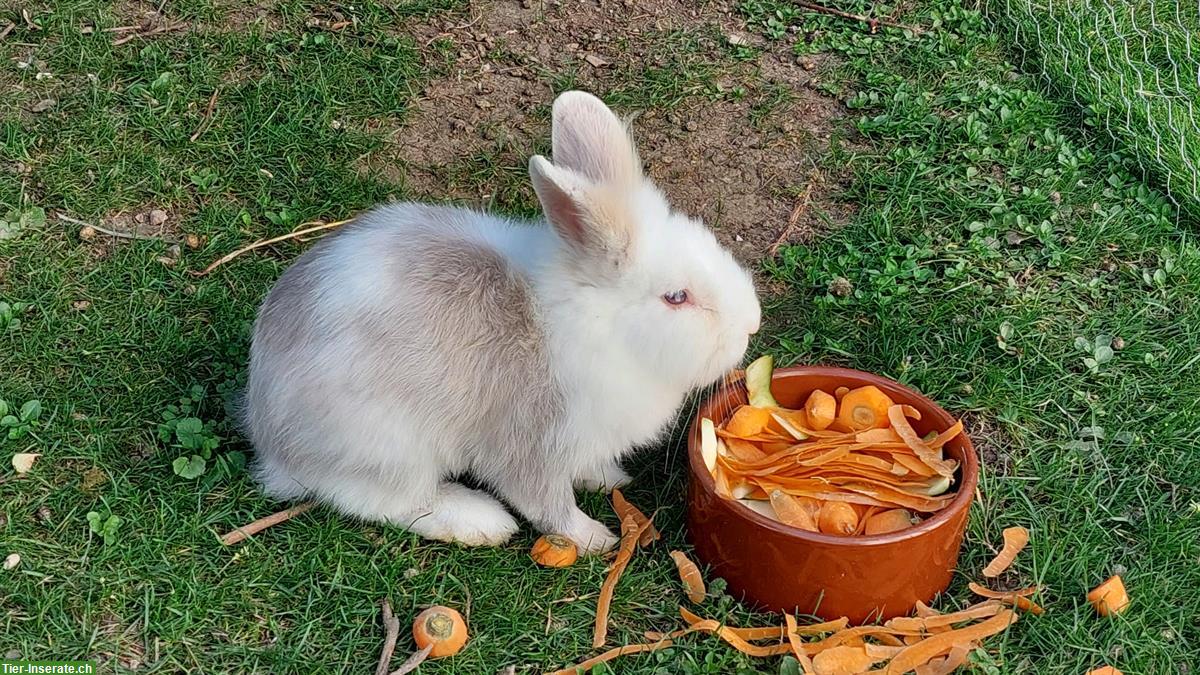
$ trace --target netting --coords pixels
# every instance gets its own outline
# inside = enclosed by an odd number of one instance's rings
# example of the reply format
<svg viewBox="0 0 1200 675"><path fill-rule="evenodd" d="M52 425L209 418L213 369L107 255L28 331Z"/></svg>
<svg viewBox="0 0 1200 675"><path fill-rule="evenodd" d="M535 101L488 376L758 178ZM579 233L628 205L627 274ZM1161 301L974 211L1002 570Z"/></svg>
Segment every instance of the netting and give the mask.
<svg viewBox="0 0 1200 675"><path fill-rule="evenodd" d="M1148 175L1156 179L1180 209L1200 218L1200 0L980 0L986 16L1012 40L1025 58L1024 67L1039 70L1051 86L1070 95L1119 146L1129 151Z"/></svg>

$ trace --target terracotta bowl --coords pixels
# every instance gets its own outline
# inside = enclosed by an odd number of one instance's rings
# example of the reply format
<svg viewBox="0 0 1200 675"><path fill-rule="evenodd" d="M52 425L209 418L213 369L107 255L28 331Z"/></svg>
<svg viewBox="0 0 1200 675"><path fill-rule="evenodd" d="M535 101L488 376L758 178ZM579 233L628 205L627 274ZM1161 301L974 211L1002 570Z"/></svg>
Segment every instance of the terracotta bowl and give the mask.
<svg viewBox="0 0 1200 675"><path fill-rule="evenodd" d="M978 476L978 460L969 438L963 433L945 446L945 453L961 462L954 486L959 494L946 508L909 530L875 536L841 537L805 531L768 518L733 500L715 495L713 480L700 455L700 417L709 417L718 423L717 412L747 402L741 383L720 390L703 404L691 425L688 444L689 480L688 534L699 559L727 583L729 592L761 610L808 613L829 621L845 616L855 623L910 614L917 601L929 602L948 587L958 559ZM944 431L956 420L928 398L900 384L869 373L833 367L796 367L775 370L771 392L783 407L799 408L814 388L832 392L838 387L877 386L896 402L915 406L923 415L913 426L922 436L931 430Z"/></svg>

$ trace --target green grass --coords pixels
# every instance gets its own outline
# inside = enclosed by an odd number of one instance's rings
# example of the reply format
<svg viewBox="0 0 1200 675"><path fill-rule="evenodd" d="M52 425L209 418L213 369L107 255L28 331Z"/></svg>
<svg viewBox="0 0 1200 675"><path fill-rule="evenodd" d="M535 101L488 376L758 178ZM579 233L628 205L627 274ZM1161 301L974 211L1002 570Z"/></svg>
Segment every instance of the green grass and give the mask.
<svg viewBox="0 0 1200 675"><path fill-rule="evenodd" d="M1027 0L984 0L992 21L1025 48L1023 55L1031 67L1041 70L1056 89L1075 99L1088 110L1090 124L1107 131L1123 147L1127 147L1148 173L1166 184L1169 193L1194 217L1200 216L1200 113L1194 106L1200 99L1200 50L1195 43L1195 29L1200 23L1200 8L1194 3L1159 0L1125 3L1083 1L1046 4Z"/></svg>
<svg viewBox="0 0 1200 675"><path fill-rule="evenodd" d="M272 511L239 467L246 445L230 427L223 398L241 383L254 306L302 245L245 256L209 278L188 275L246 240L286 232L304 219L345 217L405 188L357 170L357 160L384 142L369 121L395 118L444 61L409 38L405 27L420 13L455 11L446 4L355 4L360 28L333 34L304 26L316 4L289 2L274 6L273 23L227 24L231 3L188 2L175 11L200 27L123 50L76 30L79 24L119 25L104 2L58 2L32 32L23 23L2 43L4 84L18 80L24 89L0 102L0 170L20 161L29 173L0 172L0 213L44 208L91 220L122 210L164 207L177 227L207 240L169 267L161 241L104 246L100 257L63 221L29 219L17 238L0 240L0 301L26 303L18 325L0 324L0 397L14 407L38 398L44 412L23 438L0 441L0 453L43 452L31 474L0 473L0 553L20 552L22 565L2 574L0 649L35 658L115 657L154 672L364 672L372 670L382 639L377 602L387 595L402 619L433 601L466 609L474 638L461 656L420 668L429 673L541 672L589 655L594 598L555 602L596 592L605 564L592 559L563 571L536 570L524 556L535 535L527 528L504 549L476 550L426 543L394 528L360 524L319 509L231 551L214 536ZM1043 584L1046 616L1025 620L974 656L985 673L1080 673L1107 661L1131 675L1178 672L1195 662L1200 600L1200 388L1194 373L1200 365L1200 249L1162 195L1133 177L1128 156L1097 152L1071 103L1046 97L976 14L949 0L924 5L904 20L936 29L918 39L891 32L873 37L828 17L810 17L770 0L742 3L741 15L754 30L838 57L823 86L851 108L826 165L848 169L855 219L811 247L787 247L766 269L785 291L766 299L769 323L758 346L785 362L843 363L908 382L969 419L986 463L961 567L944 607L969 601L965 590L1007 524L1029 525L1035 541L1008 582ZM629 497L658 516L670 542L633 563L616 593L612 640L635 641L646 628L671 628L680 597L666 546L683 546L683 460L676 444L640 455ZM618 661L618 673L775 673L780 662L749 659L707 638L692 636L668 652ZM685 49L658 66L636 69L609 95L629 104L670 106L691 95L713 95ZM158 437L164 412L183 397L221 444L200 479L176 477L170 463L183 452ZM497 189L496 202L516 210L529 204L510 161L485 154L449 171L458 179ZM1086 590L1121 569L1136 604L1117 620L1100 621L1083 602ZM722 594L706 612L736 622L762 621ZM88 512L123 519L109 542L89 529ZM1120 337L1124 347L1091 370L1097 336ZM213 89L221 89L211 126L190 143ZM589 495L583 507L615 525L601 496ZM44 61L50 80L14 66L11 59ZM854 293L837 298L826 290L836 276L850 280ZM58 104L34 114L27 107L51 96Z"/></svg>

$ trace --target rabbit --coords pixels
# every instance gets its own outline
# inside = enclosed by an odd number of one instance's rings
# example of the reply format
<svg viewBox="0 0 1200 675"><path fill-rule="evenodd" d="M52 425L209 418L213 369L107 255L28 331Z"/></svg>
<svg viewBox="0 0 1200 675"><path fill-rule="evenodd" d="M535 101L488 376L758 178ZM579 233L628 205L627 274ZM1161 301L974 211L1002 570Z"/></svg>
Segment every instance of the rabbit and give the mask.
<svg viewBox="0 0 1200 675"><path fill-rule="evenodd" d="M280 499L312 498L350 516L398 525L425 538L479 546L504 544L519 525L494 493L540 531L567 536L586 554L608 551L618 540L610 530L578 509L573 489L610 490L631 480L618 463L633 449L662 438L691 391L714 382L741 361L762 314L752 278L701 222L672 210L662 192L646 178L628 128L601 100L586 92L562 93L552 104L552 161L534 155L528 171L546 220L526 222L449 206L397 203L370 210L300 255L263 300L254 324L241 420L255 451L253 474L267 495ZM468 475L492 493L455 481Z"/></svg>

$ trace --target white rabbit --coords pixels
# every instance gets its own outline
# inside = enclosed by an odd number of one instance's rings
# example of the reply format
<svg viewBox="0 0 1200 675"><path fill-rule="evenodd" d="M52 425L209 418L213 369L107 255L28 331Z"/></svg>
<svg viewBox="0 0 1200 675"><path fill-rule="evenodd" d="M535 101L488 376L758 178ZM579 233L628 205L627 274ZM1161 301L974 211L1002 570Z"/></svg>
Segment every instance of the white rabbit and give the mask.
<svg viewBox="0 0 1200 675"><path fill-rule="evenodd" d="M566 535L585 552L605 551L617 542L610 530L577 508L572 487L606 490L629 481L617 462L633 448L659 439L690 392L714 381L740 361L761 320L752 278L699 222L671 210L662 193L645 176L627 128L599 99L583 92L567 92L553 104L553 163L535 155L528 170L547 220L528 223L458 208L400 202L370 211L308 250L283 274L260 308L254 328L242 422L256 449L255 475L269 495L281 499L314 498L352 516L396 524L428 538L481 546L503 544L517 529L517 523L496 497L454 481L465 473L482 482L541 531Z"/></svg>

